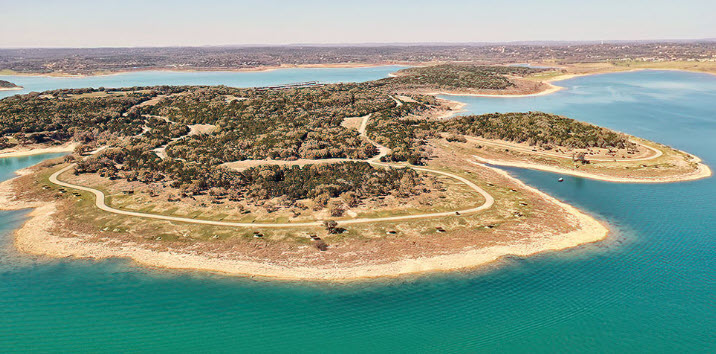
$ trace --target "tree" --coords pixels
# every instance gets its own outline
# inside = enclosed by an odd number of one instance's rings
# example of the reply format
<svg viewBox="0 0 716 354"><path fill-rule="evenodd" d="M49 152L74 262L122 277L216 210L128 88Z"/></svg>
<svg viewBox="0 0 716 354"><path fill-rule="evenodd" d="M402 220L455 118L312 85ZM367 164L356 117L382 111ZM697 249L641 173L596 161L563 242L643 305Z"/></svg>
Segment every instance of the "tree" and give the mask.
<svg viewBox="0 0 716 354"><path fill-rule="evenodd" d="M351 208L357 207L360 201L360 200L358 196L355 192L351 191L341 194L341 198L348 207Z"/></svg>
<svg viewBox="0 0 716 354"><path fill-rule="evenodd" d="M317 195L317 196L313 198L314 204L314 210L320 210L324 208L327 204L330 199L330 195L327 193L322 193Z"/></svg>
<svg viewBox="0 0 716 354"><path fill-rule="evenodd" d="M583 152L577 152L573 154L573 158L572 156L574 162L578 162L583 164L587 164L588 162L588 160L586 158L586 154Z"/></svg>
<svg viewBox="0 0 716 354"><path fill-rule="evenodd" d="M345 211L342 203L338 201L333 201L330 203L329 210L330 214L334 217L338 217L343 216L344 212Z"/></svg>
<svg viewBox="0 0 716 354"><path fill-rule="evenodd" d="M325 220L323 223L324 227L325 227L329 234L334 234L338 233L337 222L333 220Z"/></svg>

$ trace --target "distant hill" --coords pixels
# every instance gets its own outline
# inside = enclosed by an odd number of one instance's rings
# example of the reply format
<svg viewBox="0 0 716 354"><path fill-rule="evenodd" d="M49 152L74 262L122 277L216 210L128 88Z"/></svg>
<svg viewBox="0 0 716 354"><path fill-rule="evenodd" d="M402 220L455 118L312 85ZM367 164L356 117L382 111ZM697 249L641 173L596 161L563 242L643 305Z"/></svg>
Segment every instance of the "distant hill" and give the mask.
<svg viewBox="0 0 716 354"><path fill-rule="evenodd" d="M11 82L3 80L0 80L0 88L17 88L20 87Z"/></svg>

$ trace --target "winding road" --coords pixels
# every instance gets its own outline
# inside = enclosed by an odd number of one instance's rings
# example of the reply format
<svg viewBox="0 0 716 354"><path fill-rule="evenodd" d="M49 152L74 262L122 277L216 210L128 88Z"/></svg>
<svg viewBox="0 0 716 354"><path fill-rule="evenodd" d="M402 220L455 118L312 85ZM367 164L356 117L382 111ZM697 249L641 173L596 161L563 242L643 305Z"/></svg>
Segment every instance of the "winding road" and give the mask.
<svg viewBox="0 0 716 354"><path fill-rule="evenodd" d="M360 134L378 147L380 151L379 155L365 161L373 165L384 167L407 167L419 171L437 174L455 179L466 185L484 197L486 201L481 205L473 208L461 210L401 216L370 218L358 218L338 221L339 225L344 225L393 221L398 221L460 215L475 213L490 208L494 203L494 198L488 193L474 183L463 177L451 173L410 165L401 165L379 162L381 158L389 153L390 149L369 139L365 131L371 114L363 117L359 130ZM90 192L94 194L96 207L104 211L116 214L162 220L220 226L254 228L258 227L265 228L285 228L321 226L323 221L288 223L246 223L206 220L147 213L129 211L117 209L107 205L105 201L105 195L102 191L88 187L64 182L58 179L60 175L70 170L76 164L72 164L53 173L49 178L49 182L63 187ZM396 104L401 101L396 100Z"/></svg>
<svg viewBox="0 0 716 354"><path fill-rule="evenodd" d="M527 153L533 155L538 155L561 158L568 159L572 159L572 157L560 154L543 151L532 151L531 147L527 147L521 146L511 143L496 141L489 139L474 137L465 135L464 137L469 141L487 145L491 145ZM643 161L655 159L663 155L662 151L658 149L638 142L633 140L629 140L632 142L650 150L655 154L646 157L636 158L589 158L589 161L604 162L624 162Z"/></svg>
<svg viewBox="0 0 716 354"><path fill-rule="evenodd" d="M57 177L74 167L74 163L52 174L49 178L50 183L69 188L90 192L95 195L95 204L97 208L115 214L163 220L220 226L245 227L284 228L314 226L318 226L322 225L322 221L295 223L245 223L205 220L128 211L117 209L107 205L105 201L105 194L101 191L91 188L61 181ZM485 203L477 207L463 210L390 217L368 218L363 218L344 220L339 221L340 225L380 222L385 221L396 221L437 217L450 216L455 216L458 214L468 214L478 212L490 208L494 203L494 198L488 193L472 182L460 176L450 173L413 166L407 166L416 170L421 171L439 174L456 179L465 184L480 194L485 198ZM371 162L371 164L390 167L396 167L390 164Z"/></svg>

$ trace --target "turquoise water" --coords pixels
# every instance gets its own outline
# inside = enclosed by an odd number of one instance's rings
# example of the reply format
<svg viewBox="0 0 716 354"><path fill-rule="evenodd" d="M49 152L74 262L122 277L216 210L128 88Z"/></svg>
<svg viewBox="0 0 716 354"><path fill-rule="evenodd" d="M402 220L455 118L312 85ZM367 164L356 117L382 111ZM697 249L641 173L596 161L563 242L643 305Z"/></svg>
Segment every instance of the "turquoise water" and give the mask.
<svg viewBox="0 0 716 354"><path fill-rule="evenodd" d="M143 71L106 75L83 77L16 76L0 75L0 80L6 80L24 88L22 90L12 91L0 91L0 98L12 95L34 91L38 92L55 89L64 88L152 86L153 85L223 85L235 87L249 87L264 86L317 80L323 83L352 82L359 82L380 79L406 66L378 66L377 67L349 68L282 69L278 70L247 72L228 72L205 71L193 72L171 71Z"/></svg>
<svg viewBox="0 0 716 354"><path fill-rule="evenodd" d="M117 352L236 352L423 352L428 351L461 352L489 351L494 352L716 352L716 179L664 185L627 185L567 177L564 183L556 183L556 174L513 169L509 170L523 180L610 223L615 231L608 241L568 251L546 254L526 259L515 257L483 270L421 277L414 279L346 285L264 282L199 273L158 271L136 267L126 261L44 260L17 254L12 250L10 232L24 221L26 212L0 212L0 237L4 251L0 253L0 352L16 351ZM567 115L652 139L690 151L714 166L716 162L716 77L690 73L651 71L583 77L559 83L569 89L549 96L516 99L462 98L473 112L544 110ZM40 156L21 161L13 159L0 160L0 178L7 178L10 171L39 161Z"/></svg>

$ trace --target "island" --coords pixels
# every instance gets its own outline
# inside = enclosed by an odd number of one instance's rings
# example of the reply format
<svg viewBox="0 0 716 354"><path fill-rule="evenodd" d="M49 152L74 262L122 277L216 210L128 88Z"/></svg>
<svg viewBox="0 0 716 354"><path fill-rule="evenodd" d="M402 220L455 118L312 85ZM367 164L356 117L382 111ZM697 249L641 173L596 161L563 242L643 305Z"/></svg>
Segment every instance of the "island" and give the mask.
<svg viewBox="0 0 716 354"><path fill-rule="evenodd" d="M0 80L0 91L15 90L19 90L23 88L11 82L3 80Z"/></svg>
<svg viewBox="0 0 716 354"><path fill-rule="evenodd" d="M388 78L361 83L321 84L316 82L253 88L214 86L166 86L55 90L0 99L0 154L60 147L73 153L24 170L21 177L0 184L0 209L35 208L29 220L16 233L15 245L24 252L59 257L126 257L150 266L298 280L349 280L471 268L511 255L523 256L599 241L606 237L609 229L601 222L517 180L493 165L521 166L610 181L644 183L690 180L711 176L711 170L695 156L670 147L558 115L541 112L524 112L460 115L460 103L439 98L435 94L530 95L552 88L539 78L564 75L563 69L453 63L404 69Z"/></svg>

